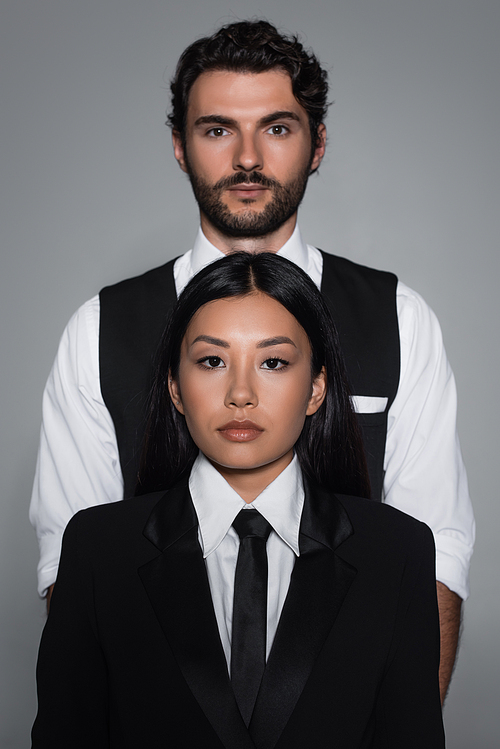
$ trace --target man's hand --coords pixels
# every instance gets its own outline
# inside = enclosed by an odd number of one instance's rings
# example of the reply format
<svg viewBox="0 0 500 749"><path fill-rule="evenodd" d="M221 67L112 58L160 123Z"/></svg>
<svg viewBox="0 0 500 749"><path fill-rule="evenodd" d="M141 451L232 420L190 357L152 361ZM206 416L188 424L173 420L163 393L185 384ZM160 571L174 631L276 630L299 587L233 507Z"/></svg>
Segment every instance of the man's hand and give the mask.
<svg viewBox="0 0 500 749"><path fill-rule="evenodd" d="M440 656L439 679L441 702L443 705L450 682L455 662L459 638L461 618L461 611L462 599L455 593L442 583L437 581L437 594L439 611L440 627Z"/></svg>

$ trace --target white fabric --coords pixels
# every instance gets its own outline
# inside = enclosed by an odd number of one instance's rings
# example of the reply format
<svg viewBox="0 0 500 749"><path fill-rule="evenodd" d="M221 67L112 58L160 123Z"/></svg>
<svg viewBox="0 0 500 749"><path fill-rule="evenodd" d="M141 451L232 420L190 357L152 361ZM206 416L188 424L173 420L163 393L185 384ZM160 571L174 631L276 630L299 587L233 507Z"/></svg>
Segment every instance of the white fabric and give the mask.
<svg viewBox="0 0 500 749"><path fill-rule="evenodd" d="M204 267L218 259L224 257L224 253L214 246L205 236L200 228L199 228L193 248L176 260L174 268L174 276L177 295L179 295L192 277ZM304 244L298 225L296 225L294 232L290 238L277 253L297 265L308 274L319 289L322 277L322 267L323 263L321 253L315 248Z"/></svg>
<svg viewBox="0 0 500 749"><path fill-rule="evenodd" d="M352 395L351 400L352 408L358 413L382 413L385 411L388 401L388 397L372 396L368 396Z"/></svg>
<svg viewBox="0 0 500 749"><path fill-rule="evenodd" d="M247 504L210 463L201 452L193 467L189 481L189 488L199 523L199 539L206 565L213 604L225 657L230 671L230 661L234 584L235 571L240 542L236 531L231 527L235 518L242 509L256 508L274 528L267 542L268 570L268 593L266 659L269 654L288 589L295 559L299 554L299 530L304 500L304 492L300 468L296 457L274 481L251 503Z"/></svg>
<svg viewBox="0 0 500 749"><path fill-rule="evenodd" d="M436 317L420 296L400 282L397 287L397 308L401 345L401 374L398 392L390 409L384 466L385 471L384 488L385 501L427 523L434 532L437 551L437 578L464 599L468 598L468 572L474 539L474 519L456 429L456 392L454 379L444 350L440 328ZM57 355L44 392L41 439L29 517L37 532L41 554L38 571L40 595L55 581L63 531L68 521L77 510L93 505L122 500L123 488L116 437L111 417L104 404L100 388L98 350L99 318L99 299L98 295L81 307L71 319L63 334ZM204 265L222 255L199 230L193 249L176 261L174 268L175 283L178 290ZM318 250L303 243L298 227L279 253L298 263L320 286L323 257ZM362 407L366 396L361 393L354 402ZM367 411L373 413L373 403Z"/></svg>

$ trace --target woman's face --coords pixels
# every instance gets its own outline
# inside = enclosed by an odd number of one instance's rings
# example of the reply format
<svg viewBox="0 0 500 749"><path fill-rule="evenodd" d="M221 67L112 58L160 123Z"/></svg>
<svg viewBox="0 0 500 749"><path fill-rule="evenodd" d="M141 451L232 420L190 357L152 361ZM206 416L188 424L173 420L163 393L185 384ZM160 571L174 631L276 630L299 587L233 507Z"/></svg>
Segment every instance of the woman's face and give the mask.
<svg viewBox="0 0 500 749"><path fill-rule="evenodd" d="M170 382L170 392L175 406L185 417L190 434L198 447L225 476L234 472L264 472L269 484L292 460L293 447L301 432L306 416L315 413L323 401L326 384L323 372L312 382L311 371L311 349L306 333L293 316L278 302L262 293L255 293L248 296L218 300L205 305L198 310L188 327L182 343L178 380Z"/></svg>

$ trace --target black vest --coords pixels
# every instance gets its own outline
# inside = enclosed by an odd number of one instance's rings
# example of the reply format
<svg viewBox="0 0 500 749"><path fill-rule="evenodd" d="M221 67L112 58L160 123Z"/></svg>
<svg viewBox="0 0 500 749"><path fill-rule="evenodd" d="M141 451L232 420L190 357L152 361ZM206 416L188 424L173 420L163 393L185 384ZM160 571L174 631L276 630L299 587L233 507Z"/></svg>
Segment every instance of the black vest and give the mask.
<svg viewBox="0 0 500 749"><path fill-rule="evenodd" d="M139 276L105 288L100 292L100 325L99 350L101 393L114 422L124 480L124 497L134 495L145 422L145 407L150 389L156 351L168 314L176 300L172 261ZM383 466L387 428L387 415L398 388L400 368L399 332L396 305L397 278L392 274L371 269L323 252L323 269L321 290L329 306L336 324L353 393L357 395L387 397L388 403L384 412L358 415L364 439L373 498L381 499L384 473Z"/></svg>

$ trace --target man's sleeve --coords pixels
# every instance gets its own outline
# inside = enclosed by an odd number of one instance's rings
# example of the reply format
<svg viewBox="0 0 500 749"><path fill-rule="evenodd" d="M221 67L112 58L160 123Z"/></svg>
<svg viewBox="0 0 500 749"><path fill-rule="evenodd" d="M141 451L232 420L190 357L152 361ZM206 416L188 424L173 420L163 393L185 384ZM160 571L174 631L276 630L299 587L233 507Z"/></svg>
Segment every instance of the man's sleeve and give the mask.
<svg viewBox="0 0 500 749"><path fill-rule="evenodd" d="M43 596L56 579L63 531L71 518L79 509L122 499L123 485L115 433L111 417L104 404L100 389L98 350L99 316L99 298L96 296L80 308L71 319L62 336L57 355L44 392L42 424L38 457L30 510L30 519L36 531L40 549L40 560L38 568L38 592Z"/></svg>
<svg viewBox="0 0 500 749"><path fill-rule="evenodd" d="M397 294L398 315L401 344L401 372L399 389L395 400L390 409L385 459L384 495L387 503L426 523L433 531L436 547L436 574L438 579L465 600L469 596L468 574L475 533L475 525L456 428L457 397L454 378L445 353L440 327L435 315L421 297L403 284L399 282Z"/></svg>

